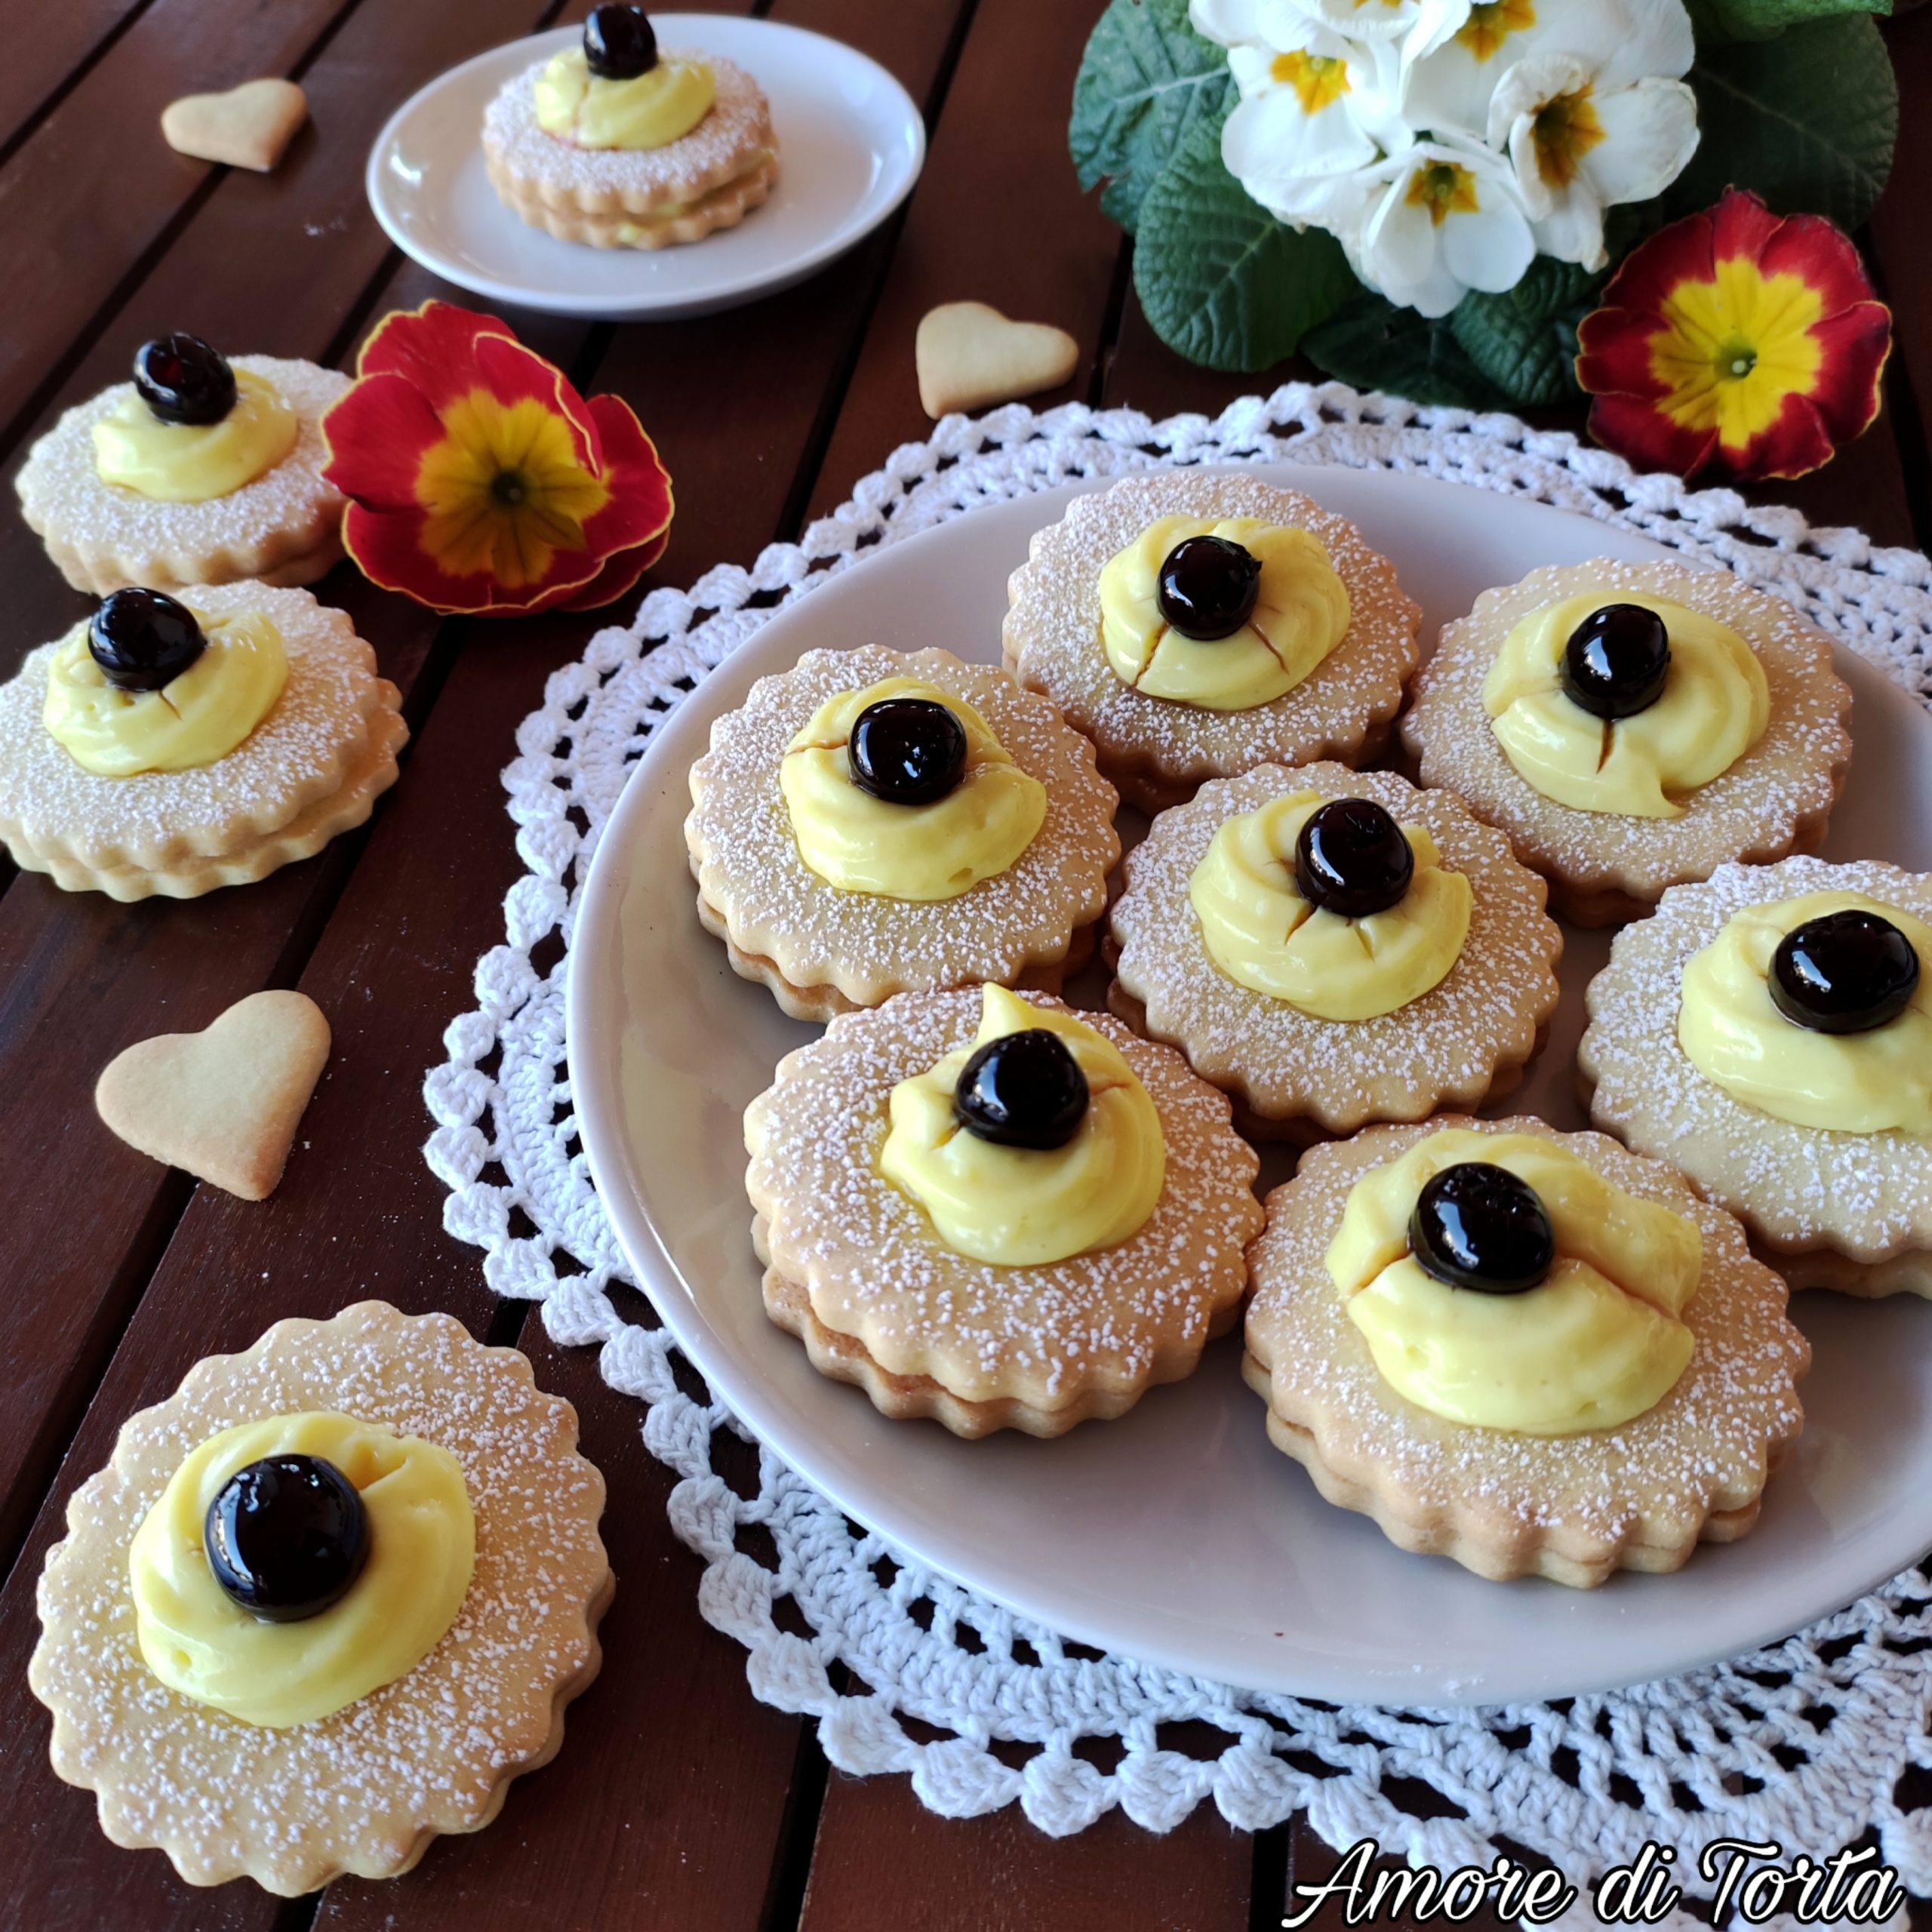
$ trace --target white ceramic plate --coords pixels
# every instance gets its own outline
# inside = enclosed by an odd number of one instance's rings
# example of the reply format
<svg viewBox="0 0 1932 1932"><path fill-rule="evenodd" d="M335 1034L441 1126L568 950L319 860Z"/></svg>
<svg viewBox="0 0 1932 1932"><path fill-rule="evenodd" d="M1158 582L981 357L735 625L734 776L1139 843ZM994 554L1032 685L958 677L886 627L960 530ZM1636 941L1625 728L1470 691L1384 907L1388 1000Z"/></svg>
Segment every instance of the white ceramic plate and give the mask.
<svg viewBox="0 0 1932 1932"><path fill-rule="evenodd" d="M705 749L712 721L808 648L872 641L997 662L1008 575L1074 492L1066 489L986 507L880 552L781 614L671 715L629 783L596 854L577 924L568 986L569 1065L583 1145L625 1253L681 1345L741 1418L848 1512L940 1570L1081 1641L1236 1684L1347 1700L1427 1705L1513 1703L1663 1676L1780 1638L1899 1571L1932 1546L1932 1307L1910 1296L1869 1305L1814 1293L1795 1307L1815 1349L1802 1441L1767 1494L1760 1527L1737 1546L1701 1549L1677 1576L1622 1576L1584 1593L1533 1580L1501 1586L1394 1548L1367 1518L1324 1504L1301 1469L1269 1445L1232 1336L1212 1345L1194 1378L1152 1392L1129 1416L1044 1443L1008 1433L974 1444L928 1424L887 1422L857 1390L819 1377L797 1342L764 1318L743 1186L742 1112L782 1055L816 1030L784 1018L764 989L737 978L697 919L681 835L689 764ZM1424 634L1537 565L1663 554L1646 540L1527 500L1403 475L1283 466L1261 469L1355 521L1425 607ZM1863 661L1841 651L1839 668L1856 691L1856 758L1826 851L1932 869L1932 720ZM1607 956L1608 935L1571 933L1561 969L1564 996L1549 1047L1511 1106L1581 1127L1570 1082L1585 983ZM1285 1177L1275 1155L1264 1158L1263 1182Z"/></svg>
<svg viewBox="0 0 1932 1932"><path fill-rule="evenodd" d="M923 118L903 86L879 64L845 45L805 29L756 18L700 14L653 14L662 45L718 54L751 72L768 96L780 152L780 181L771 198L734 229L715 232L700 242L660 250L602 250L562 241L525 222L499 202L488 180L479 137L484 109L506 79L580 38L581 27L556 29L481 54L445 73L415 94L384 125L367 164L366 192L379 223L399 248L436 275L488 299L567 315L622 321L669 319L713 312L794 285L846 250L885 219L910 191L924 161Z"/></svg>

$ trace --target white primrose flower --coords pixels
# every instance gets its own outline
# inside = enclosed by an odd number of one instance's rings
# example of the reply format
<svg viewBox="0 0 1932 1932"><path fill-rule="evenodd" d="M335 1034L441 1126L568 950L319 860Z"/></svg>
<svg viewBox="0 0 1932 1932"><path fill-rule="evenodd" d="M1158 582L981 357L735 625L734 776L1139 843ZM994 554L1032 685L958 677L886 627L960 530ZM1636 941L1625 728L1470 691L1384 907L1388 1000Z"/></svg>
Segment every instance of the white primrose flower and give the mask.
<svg viewBox="0 0 1932 1932"><path fill-rule="evenodd" d="M1404 60L1414 62L1444 42L1463 24L1471 11L1472 0L1294 0L1302 11L1333 32L1354 39L1400 42Z"/></svg>
<svg viewBox="0 0 1932 1932"><path fill-rule="evenodd" d="M1359 278L1392 302L1432 318L1449 313L1470 290L1500 293L1515 286L1537 253L1535 243L1510 170L1502 158L1474 142L1426 140L1331 185L1327 193L1312 204L1309 217L1337 234Z"/></svg>

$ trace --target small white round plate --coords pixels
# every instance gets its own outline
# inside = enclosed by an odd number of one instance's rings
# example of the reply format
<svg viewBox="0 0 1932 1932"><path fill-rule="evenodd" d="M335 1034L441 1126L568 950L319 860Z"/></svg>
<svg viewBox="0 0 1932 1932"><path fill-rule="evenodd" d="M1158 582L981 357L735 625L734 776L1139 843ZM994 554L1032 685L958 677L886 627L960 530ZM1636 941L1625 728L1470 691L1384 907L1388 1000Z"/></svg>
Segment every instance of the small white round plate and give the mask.
<svg viewBox="0 0 1932 1932"><path fill-rule="evenodd" d="M1080 1641L1236 1685L1348 1701L1434 1706L1535 1700L1660 1677L1778 1639L1916 1561L1932 1543L1932 1306L1909 1295L1871 1304L1813 1292L1793 1306L1815 1349L1803 1438L1767 1491L1760 1527L1737 1546L1702 1548L1675 1576L1620 1575L1589 1593L1532 1580L1502 1586L1394 1547L1367 1518L1326 1505L1300 1466L1272 1448L1238 1369L1238 1337L1212 1343L1194 1377L1152 1392L1128 1417L1044 1442L1011 1434L964 1443L932 1424L887 1422L857 1389L818 1377L798 1343L765 1318L743 1185L742 1112L783 1054L817 1030L785 1019L763 987L737 979L697 918L681 835L689 765L752 683L815 647L943 645L965 659L998 662L1008 575L1074 492L1067 488L987 506L880 552L780 613L666 720L626 789L598 848L577 916L567 994L570 1072L581 1136L603 1201L635 1272L688 1355L745 1423L850 1514L937 1569ZM1538 565L1664 555L1645 539L1529 500L1410 475L1282 466L1259 469L1354 520L1425 608L1423 635ZM1841 651L1838 666L1856 694L1856 757L1826 851L1932 869L1932 720L1869 664ZM1586 983L1607 957L1608 935L1571 932L1561 968L1564 995L1547 1049L1508 1107L1581 1127L1570 1079ZM1278 1155L1264 1158L1263 1181L1286 1177Z"/></svg>
<svg viewBox="0 0 1932 1932"><path fill-rule="evenodd" d="M507 78L580 39L581 27L555 29L478 55L424 86L390 118L373 146L366 172L366 192L378 222L399 248L444 279L486 298L555 314L611 321L665 320L714 312L795 285L854 245L898 207L918 177L926 146L922 115L900 83L873 60L842 43L798 27L752 17L700 14L653 14L662 45L723 55L751 72L768 97L780 150L780 178L771 198L734 229L664 250L601 249L561 241L524 221L499 201L488 180L479 137L485 106Z"/></svg>

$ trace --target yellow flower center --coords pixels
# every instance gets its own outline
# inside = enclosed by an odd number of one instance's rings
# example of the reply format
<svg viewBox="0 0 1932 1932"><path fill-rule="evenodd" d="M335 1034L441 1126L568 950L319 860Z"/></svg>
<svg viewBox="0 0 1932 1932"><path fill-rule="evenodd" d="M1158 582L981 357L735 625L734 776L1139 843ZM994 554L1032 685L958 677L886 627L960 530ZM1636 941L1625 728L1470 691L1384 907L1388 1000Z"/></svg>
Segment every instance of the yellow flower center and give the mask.
<svg viewBox="0 0 1932 1932"><path fill-rule="evenodd" d="M543 577L556 550L583 548L583 523L610 500L607 485L580 465L568 423L534 397L507 404L479 388L448 407L441 415L446 435L424 453L415 481L416 499L429 513L421 540L445 571L458 577L488 571L506 589L518 589Z"/></svg>
<svg viewBox="0 0 1932 1932"><path fill-rule="evenodd" d="M1423 165L1413 172L1405 198L1407 205L1426 208L1433 224L1439 227L1451 214L1478 212L1479 204L1475 175L1469 168L1454 162L1438 162Z"/></svg>
<svg viewBox="0 0 1932 1932"><path fill-rule="evenodd" d="M1479 63L1491 58L1512 33L1524 31L1534 25L1537 18L1532 0L1476 0L1464 25L1455 36Z"/></svg>
<svg viewBox="0 0 1932 1932"><path fill-rule="evenodd" d="M1703 432L1715 428L1724 449L1740 451L1777 420L1788 395L1810 394L1823 363L1823 348L1812 331L1823 314L1818 291L1796 273L1764 275L1754 260L1739 256L1718 262L1714 281L1686 280L1675 285L1660 306L1665 324L1650 339L1651 374L1666 389L1658 405L1675 423Z"/></svg>
<svg viewBox="0 0 1932 1932"><path fill-rule="evenodd" d="M1539 171L1544 181L1554 188L1567 187L1576 177L1583 155L1604 140L1607 135L1591 99L1588 85L1573 93L1556 97L1544 106L1535 117L1532 131Z"/></svg>
<svg viewBox="0 0 1932 1932"><path fill-rule="evenodd" d="M1312 116L1331 104L1350 88L1346 61L1343 58L1294 51L1275 55L1269 69L1273 80L1292 88L1305 112Z"/></svg>

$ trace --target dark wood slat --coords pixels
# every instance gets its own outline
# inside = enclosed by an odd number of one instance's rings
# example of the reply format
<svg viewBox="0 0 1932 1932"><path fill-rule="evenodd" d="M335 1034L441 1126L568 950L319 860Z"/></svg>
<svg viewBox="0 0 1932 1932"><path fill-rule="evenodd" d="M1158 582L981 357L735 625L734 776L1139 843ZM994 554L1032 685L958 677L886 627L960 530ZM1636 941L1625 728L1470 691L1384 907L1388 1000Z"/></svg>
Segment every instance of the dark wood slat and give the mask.
<svg viewBox="0 0 1932 1932"><path fill-rule="evenodd" d="M927 437L932 426L919 405L912 356L918 319L940 302L983 300L1016 318L1065 327L1086 351L1081 367L1063 389L1033 400L1042 407L1084 393L1089 364L1099 348L1118 248L1118 235L1091 198L1081 197L1066 150L1065 128L1073 79L1092 21L1091 8L1038 5L1036 0L980 0L887 285L870 326L811 500L814 515L823 515L848 497L857 478L879 466L897 444Z"/></svg>
<svg viewBox="0 0 1932 1932"><path fill-rule="evenodd" d="M60 5L34 10L31 32L16 31L8 60L0 66L0 150L14 143L49 100L96 52L101 45L145 0L64 0Z"/></svg>
<svg viewBox="0 0 1932 1932"><path fill-rule="evenodd" d="M1046 1837L1014 1806L974 1820L945 1820L921 1807L902 1778L851 1780L834 1773L827 1791L799 1932L1038 1932L1054 1926L1132 1928L1132 1932L1246 1932L1252 1842L1204 1807L1167 1835L1149 1834L1114 1811L1083 1832L1062 1840Z"/></svg>

